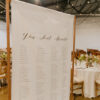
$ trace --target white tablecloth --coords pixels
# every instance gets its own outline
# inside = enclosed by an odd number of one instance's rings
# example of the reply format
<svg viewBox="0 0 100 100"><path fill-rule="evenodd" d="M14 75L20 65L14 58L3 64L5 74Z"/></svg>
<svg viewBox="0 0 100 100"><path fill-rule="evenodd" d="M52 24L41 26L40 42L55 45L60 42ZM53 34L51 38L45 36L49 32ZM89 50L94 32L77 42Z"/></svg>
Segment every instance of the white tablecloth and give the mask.
<svg viewBox="0 0 100 100"><path fill-rule="evenodd" d="M95 83L96 79L100 79L100 68L96 69L98 68L82 68L84 69L80 68L82 69L76 68L75 69L75 77L76 77L84 81L84 96L90 98L95 97Z"/></svg>

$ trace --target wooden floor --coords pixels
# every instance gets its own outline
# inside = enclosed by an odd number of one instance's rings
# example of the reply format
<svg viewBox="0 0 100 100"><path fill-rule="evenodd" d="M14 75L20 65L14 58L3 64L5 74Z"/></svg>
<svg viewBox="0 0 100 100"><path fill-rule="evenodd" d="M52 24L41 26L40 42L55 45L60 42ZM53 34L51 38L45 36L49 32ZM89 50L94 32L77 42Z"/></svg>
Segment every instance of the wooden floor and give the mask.
<svg viewBox="0 0 100 100"><path fill-rule="evenodd" d="M99 97L88 99L90 98L85 98L81 96L75 96L75 100L100 100L100 95Z"/></svg>
<svg viewBox="0 0 100 100"><path fill-rule="evenodd" d="M0 100L9 100L7 99L8 95L7 97L8 92L7 91L7 87L6 87L2 89L0 89ZM88 99L90 98L84 98L81 96L75 96L75 100L100 100L100 96L96 98Z"/></svg>
<svg viewBox="0 0 100 100"><path fill-rule="evenodd" d="M2 89L0 87L0 100L8 100L7 96L8 97L7 95L9 93L7 91L7 87L6 87Z"/></svg>

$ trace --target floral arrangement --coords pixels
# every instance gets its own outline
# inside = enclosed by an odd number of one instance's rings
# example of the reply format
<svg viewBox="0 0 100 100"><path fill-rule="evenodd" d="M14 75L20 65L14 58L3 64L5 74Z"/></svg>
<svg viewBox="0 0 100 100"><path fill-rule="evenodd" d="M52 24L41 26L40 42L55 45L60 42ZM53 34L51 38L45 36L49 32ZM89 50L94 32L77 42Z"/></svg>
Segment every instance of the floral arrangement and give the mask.
<svg viewBox="0 0 100 100"><path fill-rule="evenodd" d="M100 59L96 56L93 56L93 58L92 62L99 63Z"/></svg>
<svg viewBox="0 0 100 100"><path fill-rule="evenodd" d="M97 57L97 56L91 55L93 56L88 56L88 64L89 66L93 66L93 63L99 64L100 58Z"/></svg>
<svg viewBox="0 0 100 100"><path fill-rule="evenodd" d="M89 67L93 67L93 63L100 64L100 57L99 57L92 55L81 54L78 58L78 60L81 64L82 61L85 61L86 62L86 66Z"/></svg>
<svg viewBox="0 0 100 100"><path fill-rule="evenodd" d="M7 65L7 53L6 52L2 52L0 55L0 58L1 66L3 66Z"/></svg>
<svg viewBox="0 0 100 100"><path fill-rule="evenodd" d="M80 62L85 61L86 61L86 56L87 55L83 54L79 56L78 59Z"/></svg>

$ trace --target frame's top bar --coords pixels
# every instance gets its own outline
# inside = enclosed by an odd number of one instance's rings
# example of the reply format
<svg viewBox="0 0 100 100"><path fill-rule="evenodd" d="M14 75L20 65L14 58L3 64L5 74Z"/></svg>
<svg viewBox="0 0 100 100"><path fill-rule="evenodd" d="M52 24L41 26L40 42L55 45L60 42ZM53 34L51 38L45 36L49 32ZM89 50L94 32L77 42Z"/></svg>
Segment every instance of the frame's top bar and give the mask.
<svg viewBox="0 0 100 100"><path fill-rule="evenodd" d="M77 17L100 17L100 14L76 14Z"/></svg>

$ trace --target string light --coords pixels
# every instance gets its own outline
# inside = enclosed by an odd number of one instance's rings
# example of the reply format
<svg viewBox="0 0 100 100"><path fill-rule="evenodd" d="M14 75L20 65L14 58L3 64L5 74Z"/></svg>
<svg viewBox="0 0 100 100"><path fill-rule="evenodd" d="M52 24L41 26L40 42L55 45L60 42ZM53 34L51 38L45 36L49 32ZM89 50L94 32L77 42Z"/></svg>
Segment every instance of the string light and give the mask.
<svg viewBox="0 0 100 100"><path fill-rule="evenodd" d="M35 4L39 5L40 4L40 0L35 0Z"/></svg>
<svg viewBox="0 0 100 100"><path fill-rule="evenodd" d="M57 1L57 3L56 8L59 9L58 0Z"/></svg>
<svg viewBox="0 0 100 100"><path fill-rule="evenodd" d="M4 11L0 11L0 15L1 14L5 12L5 9Z"/></svg>
<svg viewBox="0 0 100 100"><path fill-rule="evenodd" d="M87 1L88 4L90 4L90 1Z"/></svg>
<svg viewBox="0 0 100 100"><path fill-rule="evenodd" d="M71 5L74 6L74 4Z"/></svg>
<svg viewBox="0 0 100 100"><path fill-rule="evenodd" d="M1 12L0 12L1 14L3 13Z"/></svg>

